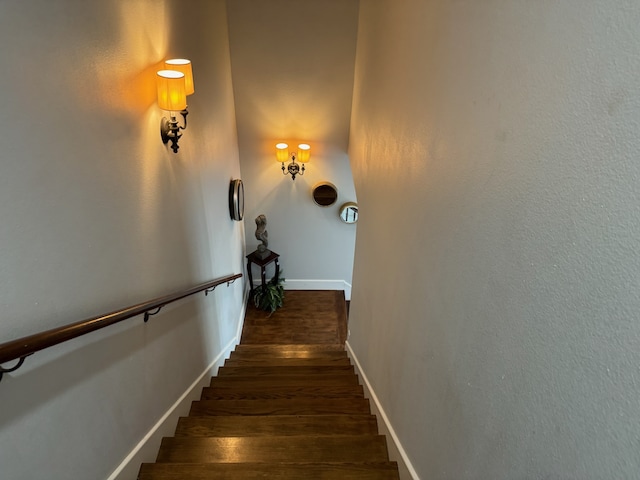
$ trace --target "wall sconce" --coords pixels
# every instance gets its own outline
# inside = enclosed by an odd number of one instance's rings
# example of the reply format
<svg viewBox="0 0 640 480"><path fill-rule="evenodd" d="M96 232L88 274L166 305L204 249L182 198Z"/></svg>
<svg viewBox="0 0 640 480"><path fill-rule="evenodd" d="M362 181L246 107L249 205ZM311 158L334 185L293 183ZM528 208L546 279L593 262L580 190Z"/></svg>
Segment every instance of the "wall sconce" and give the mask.
<svg viewBox="0 0 640 480"><path fill-rule="evenodd" d="M172 143L171 148L175 154L179 150L178 141L182 135L178 132L187 128L187 117L188 113L186 96L195 92L194 86L191 62L185 59L172 59L165 62L165 69L157 72L157 87L158 105L162 109L170 112L170 119L163 117L161 121L161 137L164 144L167 144L170 139ZM180 112L183 118L183 126L179 126L177 121L175 112Z"/></svg>
<svg viewBox="0 0 640 480"><path fill-rule="evenodd" d="M298 152L293 152L289 157L288 144L284 143L278 143L276 146L276 157L277 161L282 163L282 169L283 175L291 174L293 180L295 180L296 175L304 175L305 169L304 163L308 162L310 158L310 146L307 144L298 144ZM291 158L291 161L285 169L285 161L287 161ZM295 163L297 159L299 163Z"/></svg>

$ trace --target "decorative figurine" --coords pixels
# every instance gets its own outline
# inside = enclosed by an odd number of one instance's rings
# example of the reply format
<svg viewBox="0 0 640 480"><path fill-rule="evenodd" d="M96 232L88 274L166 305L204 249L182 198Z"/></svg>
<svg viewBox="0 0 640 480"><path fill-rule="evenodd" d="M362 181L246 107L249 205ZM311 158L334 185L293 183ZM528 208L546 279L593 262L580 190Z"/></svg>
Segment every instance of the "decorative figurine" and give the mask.
<svg viewBox="0 0 640 480"><path fill-rule="evenodd" d="M268 245L268 233L266 229L267 221L265 214L260 214L255 220L257 227L255 234L256 238L262 242L262 243L258 245L257 250L258 255L263 259L269 256L271 252L267 249Z"/></svg>

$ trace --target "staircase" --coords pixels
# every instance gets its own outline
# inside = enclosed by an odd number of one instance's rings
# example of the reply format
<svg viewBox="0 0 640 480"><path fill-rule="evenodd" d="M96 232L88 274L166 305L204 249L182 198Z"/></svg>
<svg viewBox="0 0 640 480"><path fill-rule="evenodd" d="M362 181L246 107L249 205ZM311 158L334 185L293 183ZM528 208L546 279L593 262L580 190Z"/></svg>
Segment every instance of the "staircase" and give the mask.
<svg viewBox="0 0 640 480"><path fill-rule="evenodd" d="M164 438L155 464L142 464L138 480L262 479L266 478L293 479L391 480L399 478L396 462L389 462L385 437L377 434L376 418L370 412L370 407L342 343L335 341L343 327L331 328L325 324L333 319L321 321L329 343L297 344L262 343L268 340L297 334L291 330L309 328L309 319L292 324L292 317L300 315L298 309L290 308L288 316L284 308L265 322L263 313L247 312L242 341L202 393L200 401L193 402L189 416L180 419L174 437ZM287 292L287 307L297 299L302 301L308 293L289 299L293 292ZM287 335L277 333L278 325L287 330ZM308 335L317 340L324 340L316 335Z"/></svg>

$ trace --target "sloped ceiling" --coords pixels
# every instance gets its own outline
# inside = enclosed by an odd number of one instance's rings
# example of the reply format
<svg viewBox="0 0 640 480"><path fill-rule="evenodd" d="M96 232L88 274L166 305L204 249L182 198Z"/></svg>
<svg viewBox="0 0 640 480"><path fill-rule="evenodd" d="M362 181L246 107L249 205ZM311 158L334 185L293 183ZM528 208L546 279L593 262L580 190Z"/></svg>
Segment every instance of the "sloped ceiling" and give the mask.
<svg viewBox="0 0 640 480"><path fill-rule="evenodd" d="M236 101L238 130L243 140L258 136L266 139L297 138L334 142L346 147L347 143L350 117L357 28L357 1L333 0L314 1L304 0L233 0L228 2L232 64Z"/></svg>

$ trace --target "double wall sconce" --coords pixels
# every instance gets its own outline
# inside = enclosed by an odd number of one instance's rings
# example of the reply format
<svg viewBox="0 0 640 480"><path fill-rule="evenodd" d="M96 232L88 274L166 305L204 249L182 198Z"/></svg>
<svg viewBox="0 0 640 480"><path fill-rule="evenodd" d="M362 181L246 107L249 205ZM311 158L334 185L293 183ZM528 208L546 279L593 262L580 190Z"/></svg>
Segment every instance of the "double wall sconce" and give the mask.
<svg viewBox="0 0 640 480"><path fill-rule="evenodd" d="M163 117L161 121L161 137L164 144L167 144L170 139L172 143L171 148L175 154L179 150L178 141L182 135L178 132L187 128L187 116L188 114L186 97L194 93L194 86L191 62L185 59L172 59L165 61L165 69L157 72L157 94L159 107L164 110L170 112L170 118ZM176 112L180 112L183 118L183 126L179 126L176 117Z"/></svg>
<svg viewBox="0 0 640 480"><path fill-rule="evenodd" d="M307 144L298 144L298 152L292 152L290 155L288 148L288 144L284 143L278 143L276 146L276 158L278 162L282 163L282 169L283 175L291 174L293 180L295 180L296 175L304 175L305 169L304 163L308 162L310 159L310 146ZM291 161L285 169L285 161L289 161L290 159Z"/></svg>

